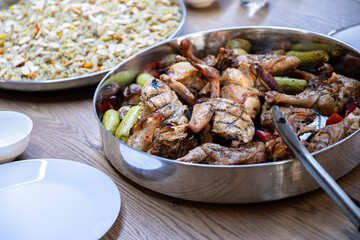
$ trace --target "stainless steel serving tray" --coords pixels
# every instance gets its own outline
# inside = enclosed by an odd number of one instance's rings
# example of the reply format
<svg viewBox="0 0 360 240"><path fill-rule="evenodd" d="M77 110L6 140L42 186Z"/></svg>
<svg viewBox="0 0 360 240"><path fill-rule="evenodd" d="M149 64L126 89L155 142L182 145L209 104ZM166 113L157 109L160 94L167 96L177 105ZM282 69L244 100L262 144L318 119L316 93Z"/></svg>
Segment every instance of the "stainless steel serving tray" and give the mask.
<svg viewBox="0 0 360 240"><path fill-rule="evenodd" d="M241 28L228 28L190 34L165 42L133 56L120 64L107 74L98 86L94 96L94 111L99 127L104 153L113 166L121 173L133 181L149 189L174 197L202 202L221 203L250 203L276 200L298 195L317 189L319 186L307 172L298 160L293 159L261 164L226 166L184 163L155 156L137 150L118 140L106 130L101 123L101 113L97 110L96 106L103 97L109 82L115 81L117 76L126 73L127 76L134 76L141 72L142 68L151 62L165 58L169 54L178 53L178 46L182 39L189 38L195 46L197 56L205 56L210 53L216 53L219 47L224 45L228 38L239 37L245 38L251 41L255 50L265 51L270 49L277 44L305 42L317 42L329 44L341 50L343 56L335 62L348 75L359 78L360 68L355 67L360 61L360 53L353 48L337 40L327 36L303 30L277 27L245 27ZM335 179L342 177L360 163L360 129L347 138L329 147L312 154L330 175Z"/></svg>
<svg viewBox="0 0 360 240"><path fill-rule="evenodd" d="M0 89L4 89L24 91L31 91L35 92L42 91L47 91L62 90L93 85L99 83L101 80L111 69L106 69L98 72L75 77L55 79L51 79L38 81L15 81L3 79L0 78ZM182 16L178 26L174 31L169 37L168 39L172 39L174 37L179 35L182 28L184 24L186 17L186 6L182 0L177 0L181 8ZM4 9L20 1L18 0L0 0L0 9Z"/></svg>

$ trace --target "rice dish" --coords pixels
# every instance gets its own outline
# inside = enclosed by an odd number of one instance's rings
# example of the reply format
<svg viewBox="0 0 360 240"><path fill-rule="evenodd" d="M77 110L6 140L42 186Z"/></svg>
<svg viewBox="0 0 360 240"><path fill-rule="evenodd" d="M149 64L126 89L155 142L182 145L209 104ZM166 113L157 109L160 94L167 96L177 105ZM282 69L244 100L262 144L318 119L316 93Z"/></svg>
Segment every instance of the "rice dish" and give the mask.
<svg viewBox="0 0 360 240"><path fill-rule="evenodd" d="M22 0L18 3L13 5L9 8L0 12L0 78L15 81L32 80L36 81L43 80L74 77L112 68L126 58L141 50L158 43L169 37L177 27L181 19L181 8L177 1L171 0L156 0L152 1L144 0L79 0L75 1L67 0L60 1L42 0Z"/></svg>

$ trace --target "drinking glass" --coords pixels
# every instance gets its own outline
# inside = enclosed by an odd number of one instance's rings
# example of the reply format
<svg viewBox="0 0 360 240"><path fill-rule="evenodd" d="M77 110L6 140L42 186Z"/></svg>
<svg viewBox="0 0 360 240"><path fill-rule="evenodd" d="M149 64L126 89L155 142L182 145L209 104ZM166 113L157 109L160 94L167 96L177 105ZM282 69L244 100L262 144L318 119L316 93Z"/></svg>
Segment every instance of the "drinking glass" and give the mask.
<svg viewBox="0 0 360 240"><path fill-rule="evenodd" d="M248 15L250 18L253 17L258 10L263 7L267 4L269 0L240 0L241 4L247 8L248 14Z"/></svg>

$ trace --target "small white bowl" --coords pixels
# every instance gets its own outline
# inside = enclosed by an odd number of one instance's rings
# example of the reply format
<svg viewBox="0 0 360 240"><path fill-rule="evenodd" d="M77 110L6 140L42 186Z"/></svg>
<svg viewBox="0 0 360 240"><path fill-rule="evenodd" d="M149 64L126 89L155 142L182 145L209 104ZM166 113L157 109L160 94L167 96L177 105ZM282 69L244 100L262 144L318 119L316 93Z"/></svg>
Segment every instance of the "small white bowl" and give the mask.
<svg viewBox="0 0 360 240"><path fill-rule="evenodd" d="M198 8L204 8L208 7L214 3L216 1L214 0L186 0L187 3L193 7Z"/></svg>
<svg viewBox="0 0 360 240"><path fill-rule="evenodd" d="M17 157L25 150L29 141L30 136L33 126L33 122L29 117L24 114L18 112L10 111L0 111L0 164L14 160Z"/></svg>

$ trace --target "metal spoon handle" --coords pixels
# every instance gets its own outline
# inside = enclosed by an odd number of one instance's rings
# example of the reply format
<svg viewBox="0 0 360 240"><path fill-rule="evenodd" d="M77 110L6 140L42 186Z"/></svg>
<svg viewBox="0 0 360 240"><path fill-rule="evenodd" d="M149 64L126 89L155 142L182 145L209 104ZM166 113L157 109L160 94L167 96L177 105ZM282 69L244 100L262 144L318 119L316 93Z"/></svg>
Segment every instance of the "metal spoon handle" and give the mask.
<svg viewBox="0 0 360 240"><path fill-rule="evenodd" d="M297 136L293 131L292 127L288 124L286 119L283 117L282 113L276 105L272 111L272 116L275 126L284 142L285 142L295 156L302 164L309 173L333 200L355 225L360 232L360 210L344 191L340 187L334 180L323 168L317 161L309 152L300 142Z"/></svg>

